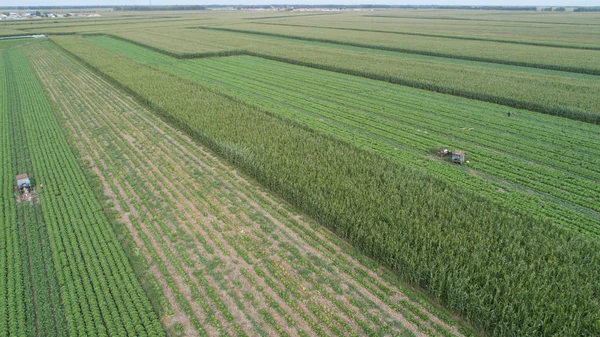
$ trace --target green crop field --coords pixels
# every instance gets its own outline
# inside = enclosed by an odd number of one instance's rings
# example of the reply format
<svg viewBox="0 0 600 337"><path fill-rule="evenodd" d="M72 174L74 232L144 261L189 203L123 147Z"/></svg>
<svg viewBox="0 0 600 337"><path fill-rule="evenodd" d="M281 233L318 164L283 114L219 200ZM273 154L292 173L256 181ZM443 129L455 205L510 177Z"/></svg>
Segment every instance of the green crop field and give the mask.
<svg viewBox="0 0 600 337"><path fill-rule="evenodd" d="M599 99L600 83L598 76L507 65L380 50L345 45L209 30L164 28L159 30L116 32L111 35L163 51L180 58L188 58L245 53L266 58L339 72L471 98L557 115L570 116L583 120L600 121Z"/></svg>
<svg viewBox="0 0 600 337"><path fill-rule="evenodd" d="M127 334L134 336L159 336L163 334L158 320L107 220L86 181L83 172L70 150L51 110L50 103L29 62L20 49L1 50L2 75L0 79L2 143L2 177L3 203L0 215L3 225L1 247L2 275L0 279L3 299L1 308L0 334L22 336ZM44 184L38 189L39 201L17 203L12 195L16 174L28 172L35 184Z"/></svg>
<svg viewBox="0 0 600 337"><path fill-rule="evenodd" d="M600 139L595 126L591 125L584 129L576 122L561 124L560 131L554 126L556 118L485 103L475 103L468 100L341 74L337 74L246 56L196 60L180 60L119 40L103 37L94 37L88 39L111 50L128 56L138 61L221 90L252 104L282 114L350 142L401 162L410 161L447 179L484 194L506 206L541 214L553 219L558 224L594 235L600 234L599 221L600 189L594 182L600 179L599 164L592 157L600 151ZM448 144L450 138L453 147L465 149L471 154L469 168L464 170L449 169L447 164L440 161L425 160L433 150ZM506 118L507 110L518 118ZM573 162L582 163L583 167L572 167ZM552 139L547 136L548 130L554 130Z"/></svg>
<svg viewBox="0 0 600 337"><path fill-rule="evenodd" d="M599 14L571 12L376 9L372 11L311 12L193 11L119 12L102 9L100 17L0 21L0 35L48 34L48 38L0 40L0 156L2 197L0 243L0 336L600 336L600 73ZM32 194L23 195L15 186L15 175L28 172L34 185ZM437 154L443 148L466 151L466 162L461 166Z"/></svg>

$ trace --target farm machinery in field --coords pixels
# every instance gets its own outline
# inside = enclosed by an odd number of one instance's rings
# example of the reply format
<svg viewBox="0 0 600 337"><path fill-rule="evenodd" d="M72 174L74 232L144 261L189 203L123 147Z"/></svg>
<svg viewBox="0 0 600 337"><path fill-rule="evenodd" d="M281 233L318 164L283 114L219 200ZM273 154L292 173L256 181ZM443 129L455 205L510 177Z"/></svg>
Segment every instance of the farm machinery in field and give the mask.
<svg viewBox="0 0 600 337"><path fill-rule="evenodd" d="M34 202L35 195L35 191L32 184L30 179L27 173L16 175L16 181L17 183L14 189L14 196L17 202L22 202L27 201Z"/></svg>
<svg viewBox="0 0 600 337"><path fill-rule="evenodd" d="M465 152L461 150L450 151L446 149L440 149L442 150L438 151L438 155L441 157L449 157L451 162L454 163L460 164L464 164L465 160Z"/></svg>

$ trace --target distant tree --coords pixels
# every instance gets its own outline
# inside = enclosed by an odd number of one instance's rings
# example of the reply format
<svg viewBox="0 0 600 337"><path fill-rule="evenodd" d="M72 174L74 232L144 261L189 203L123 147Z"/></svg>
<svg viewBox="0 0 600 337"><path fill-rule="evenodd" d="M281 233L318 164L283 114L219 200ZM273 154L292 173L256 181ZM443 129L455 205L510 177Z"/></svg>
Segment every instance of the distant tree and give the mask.
<svg viewBox="0 0 600 337"><path fill-rule="evenodd" d="M596 12L600 11L600 7L596 6L597 7L580 7L575 9L574 12Z"/></svg>
<svg viewBox="0 0 600 337"><path fill-rule="evenodd" d="M41 17L42 15L42 13L40 11L36 11L35 14L36 16Z"/></svg>
<svg viewBox="0 0 600 337"><path fill-rule="evenodd" d="M559 12L565 12L566 10L566 8L564 7L558 7L554 9L554 11Z"/></svg>

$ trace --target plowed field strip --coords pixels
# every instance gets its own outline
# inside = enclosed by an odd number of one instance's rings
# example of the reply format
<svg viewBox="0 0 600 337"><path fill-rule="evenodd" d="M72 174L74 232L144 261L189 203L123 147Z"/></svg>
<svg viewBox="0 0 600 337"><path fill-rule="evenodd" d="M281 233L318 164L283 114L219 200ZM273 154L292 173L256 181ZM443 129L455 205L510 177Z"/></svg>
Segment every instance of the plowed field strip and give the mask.
<svg viewBox="0 0 600 337"><path fill-rule="evenodd" d="M329 233L290 211L288 206L263 191L184 136L102 80L49 45L31 47L28 52L40 76L55 101L76 144L104 183L105 193L121 213L123 221L152 266L150 270L161 283L168 305L178 319L162 319L163 324L180 322L187 333L205 335L272 335L339 336L373 334L382 335L460 335L450 319L441 320L428 310L430 306L410 293L406 296L401 288L375 265L366 266L356 259L352 250Z"/></svg>

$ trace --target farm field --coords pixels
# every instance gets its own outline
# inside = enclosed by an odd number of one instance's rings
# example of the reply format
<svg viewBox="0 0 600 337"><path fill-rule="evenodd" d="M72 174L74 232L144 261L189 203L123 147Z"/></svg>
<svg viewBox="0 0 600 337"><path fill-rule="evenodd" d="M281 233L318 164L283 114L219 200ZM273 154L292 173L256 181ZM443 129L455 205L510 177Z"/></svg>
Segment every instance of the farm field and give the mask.
<svg viewBox="0 0 600 337"><path fill-rule="evenodd" d="M2 304L0 308L0 335L7 336L94 335L153 336L165 335L108 222L85 180L83 172L72 154L55 119L44 91L27 59L19 48L0 50L1 73L0 78L0 107L2 135L2 207L0 214L3 224L0 246ZM17 203L14 197L15 173L28 173L35 184L44 184L44 188L38 190L32 206L27 200Z"/></svg>
<svg viewBox="0 0 600 337"><path fill-rule="evenodd" d="M470 313L468 318L500 335L513 331L506 323L518 320L525 324L517 328L522 335L534 335L540 332L534 323L557 303L578 303L572 310L579 312L579 305L591 307L580 311L589 314L595 311L593 276L597 270L585 266L595 260L597 256L581 257L595 251L598 240L589 240L586 235L569 234L530 212L509 212L480 195L472 194L462 187L416 170L413 163L405 164L391 162L378 155L344 143L255 106L231 99L197 82L174 76L75 37L53 38L58 45L131 93L165 118L203 142L241 168L368 254L383 261L402 276L425 287L451 307ZM587 324L580 325L582 321L595 322L594 316L583 315L577 326L568 324L571 313L566 312L550 324L544 324L544 334L579 332L586 334ZM502 266L502 275L515 286L495 288L501 284L487 281L491 275L496 275L498 266ZM572 288L568 290L543 285L563 282L567 277ZM530 303L526 314L515 308L522 308L523 301ZM492 303L483 301L491 296L503 299ZM585 272L574 277L572 268ZM512 246L498 251L506 242ZM491 312L504 312L500 317ZM525 265L520 261L532 259ZM584 127L594 127L583 122Z"/></svg>
<svg viewBox="0 0 600 337"><path fill-rule="evenodd" d="M278 27L266 23L288 20L286 24L318 24L319 20L328 24L348 20L362 22L355 25L359 28L373 19L369 16L378 14L303 14L265 17L259 17L260 13L201 14L157 14L152 21L142 16L136 16L129 20L115 16L104 19L107 23L98 26L96 18L88 24L73 23L69 21L43 22L25 25L17 23L3 23L7 27L22 27L24 33L94 34L103 33L114 35L185 57L227 55L234 53L246 52L291 63L295 63L382 80L415 87L547 113L578 117L578 119L600 121L600 83L597 76L486 62L479 62L450 57L441 57L411 53L359 47L336 43L328 43L285 38ZM237 29L254 21L255 26L276 29L281 37L202 29L187 29L202 25L209 28L216 25L228 29ZM501 55L513 63L519 63L506 52L506 48L532 47L515 44L498 45L504 48ZM538 51L532 54L537 60L539 55L559 55L551 48L534 46ZM463 41L473 44L476 50L483 49L497 51L498 44L492 44L490 48L481 46L479 41ZM456 44L458 40L446 39L436 45ZM590 59L571 56L560 60ZM589 30L587 26L577 26L582 33ZM582 13L582 17L592 17L593 13ZM564 48L557 53L567 53L572 50ZM589 52L595 55L594 51L574 50L578 52ZM524 27L518 36L529 30ZM465 28L466 33L474 30ZM299 27L286 27L293 30Z"/></svg>
<svg viewBox="0 0 600 337"><path fill-rule="evenodd" d="M571 48L545 47L520 44L502 44L502 53L498 53L498 42L462 40L437 37L405 35L380 32L336 30L297 26L269 25L249 23L226 27L204 26L198 25L197 29L211 29L243 33L336 43L354 46L435 56L449 57L459 59L514 65L600 75L599 57L597 51Z"/></svg>
<svg viewBox="0 0 600 337"><path fill-rule="evenodd" d="M248 51L249 54L281 61L361 76L446 93L553 114L582 116L583 120L600 120L599 113L600 82L598 76L480 62L379 50L327 43L209 30L167 28L158 30L138 31L116 32L112 35L165 51L177 57L210 56L215 53L227 55ZM340 64L339 59L349 60Z"/></svg>
<svg viewBox="0 0 600 337"><path fill-rule="evenodd" d="M594 160L594 153L600 152L600 139L595 125L582 126L577 122L565 122L558 125L557 118L524 111L509 109L516 118L507 118L505 106L473 102L468 100L356 77L319 70L308 70L303 67L247 56L194 60L180 60L122 41L105 37L90 37L90 41L135 60L218 89L264 109L275 112L399 162L410 162L449 181L469 187L472 191L484 194L506 206L549 217L557 224L596 236L600 234L597 224L600 220L600 187L595 183L600 177L596 170L600 163ZM465 149L470 155L469 169L461 170L449 168L447 163L431 159L437 149L449 143L456 148ZM582 163L582 167L572 168L573 162Z"/></svg>
<svg viewBox="0 0 600 337"><path fill-rule="evenodd" d="M302 335L313 336L384 335L388 334L410 336L460 335L454 325L449 325L428 311L414 294L387 281L373 261L368 267L352 256L357 252L328 232L290 210L289 206L242 177L232 169L94 74L46 43L30 47L27 53L59 108L62 118L81 154L101 180L105 193L118 210L130 233L164 292L161 304L165 313L164 325L185 335L214 335L221 331L228 335Z"/></svg>
<svg viewBox="0 0 600 337"><path fill-rule="evenodd" d="M119 12L104 8L101 17L0 21L0 36L46 34L42 39L0 40L0 202L0 336L537 336L600 336L600 122L599 13L481 10L387 9L317 12L228 10ZM34 189L29 195L14 188L16 174L25 172L32 178ZM437 154L443 148L466 151L466 162L460 166Z"/></svg>
<svg viewBox="0 0 600 337"><path fill-rule="evenodd" d="M307 27L370 32L394 33L404 35L439 37L449 37L461 40L475 40L547 46L555 46L588 49L596 49L600 47L600 42L596 41L595 37L600 31L600 25L590 19L589 23L581 21L570 24L566 22L556 22L509 20L495 20L490 17L484 18L469 17L409 16L397 16L390 14L364 14L356 17L340 16L334 16L325 21L317 17L311 17L303 18L301 23L283 18L270 20L258 23L266 25L297 27ZM586 26L585 30L580 29L582 25Z"/></svg>

